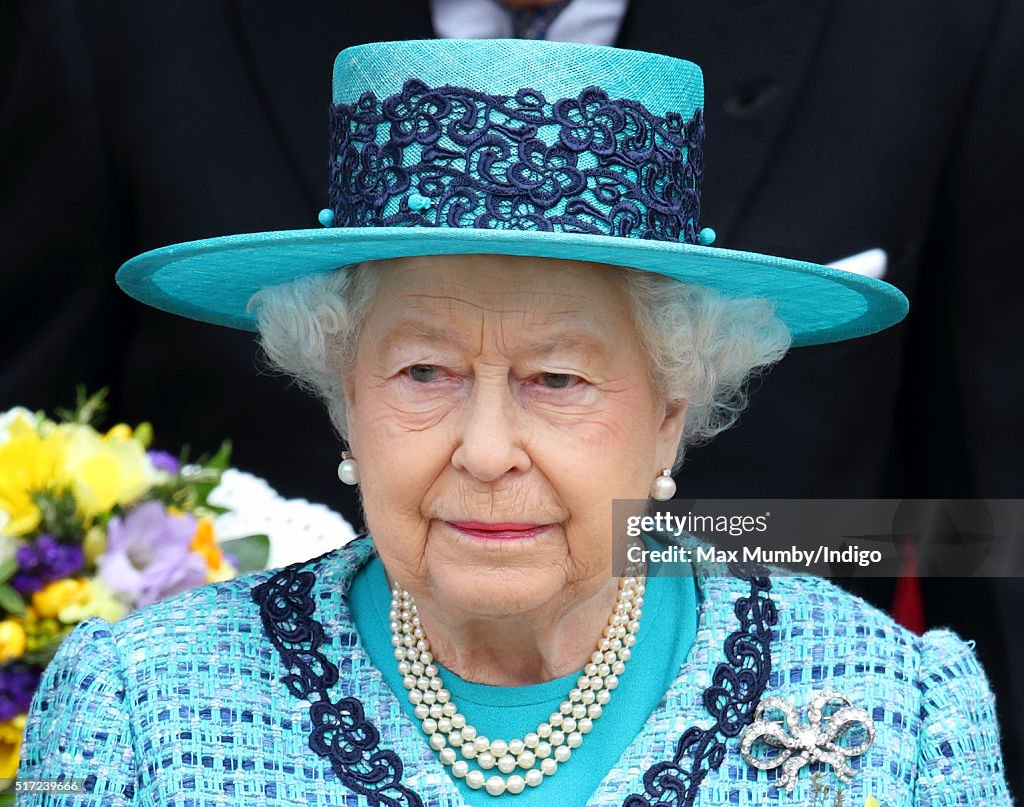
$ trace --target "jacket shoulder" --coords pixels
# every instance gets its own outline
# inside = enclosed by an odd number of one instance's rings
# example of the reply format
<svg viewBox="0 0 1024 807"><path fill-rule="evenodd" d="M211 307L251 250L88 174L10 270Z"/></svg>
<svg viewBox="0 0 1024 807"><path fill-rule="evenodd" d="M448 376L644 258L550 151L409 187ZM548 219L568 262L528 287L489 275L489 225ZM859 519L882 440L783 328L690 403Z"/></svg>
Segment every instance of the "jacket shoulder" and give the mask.
<svg viewBox="0 0 1024 807"><path fill-rule="evenodd" d="M207 584L161 600L139 609L111 624L111 633L123 652L129 644L139 643L154 649L165 644L178 644L166 641L171 637L184 639L208 632L224 633L258 618L258 610L252 596L252 590L271 577L278 570L262 570L221 582Z"/></svg>
<svg viewBox="0 0 1024 807"><path fill-rule="evenodd" d="M898 643L902 647L916 648L920 637L902 626L887 613L829 580L819 577L788 574L773 570L771 596L786 619L779 618L783 630L787 621L797 637L805 637L809 628L815 628L810 635L824 635L832 631L841 636L851 635Z"/></svg>

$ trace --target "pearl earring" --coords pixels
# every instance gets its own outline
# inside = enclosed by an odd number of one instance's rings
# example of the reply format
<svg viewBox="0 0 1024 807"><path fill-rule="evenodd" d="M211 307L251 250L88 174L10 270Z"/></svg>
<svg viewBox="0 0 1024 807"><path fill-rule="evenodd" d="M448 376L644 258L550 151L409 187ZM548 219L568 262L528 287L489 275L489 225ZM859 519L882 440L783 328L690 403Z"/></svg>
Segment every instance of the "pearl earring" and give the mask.
<svg viewBox="0 0 1024 807"><path fill-rule="evenodd" d="M677 488L676 484L671 475L671 470L668 468L663 468L660 475L657 476L652 486L651 494L652 498L658 501L665 501L669 500L675 495Z"/></svg>
<svg viewBox="0 0 1024 807"><path fill-rule="evenodd" d="M342 453L342 460L338 467L338 476L341 482L347 485L353 486L359 484L359 477L358 466L355 459L354 460L347 451Z"/></svg>

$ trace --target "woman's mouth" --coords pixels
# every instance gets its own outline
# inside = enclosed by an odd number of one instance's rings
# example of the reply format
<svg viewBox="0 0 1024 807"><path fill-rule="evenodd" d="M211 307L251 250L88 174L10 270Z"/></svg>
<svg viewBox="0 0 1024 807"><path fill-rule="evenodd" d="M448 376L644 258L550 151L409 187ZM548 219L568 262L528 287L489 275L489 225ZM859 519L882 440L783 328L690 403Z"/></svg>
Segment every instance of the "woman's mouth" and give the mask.
<svg viewBox="0 0 1024 807"><path fill-rule="evenodd" d="M534 537L549 529L552 525L546 524L499 522L460 521L445 521L447 525L464 534L479 540L508 541Z"/></svg>

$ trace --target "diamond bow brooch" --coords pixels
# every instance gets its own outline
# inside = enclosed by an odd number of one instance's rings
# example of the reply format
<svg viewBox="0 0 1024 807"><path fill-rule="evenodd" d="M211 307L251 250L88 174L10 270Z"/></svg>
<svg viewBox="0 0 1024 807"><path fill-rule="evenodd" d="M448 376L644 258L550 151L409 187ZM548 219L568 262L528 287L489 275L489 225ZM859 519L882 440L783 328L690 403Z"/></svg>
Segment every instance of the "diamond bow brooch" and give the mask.
<svg viewBox="0 0 1024 807"><path fill-rule="evenodd" d="M807 708L807 723L802 723L796 709L781 698L771 697L761 700L754 713L754 720L741 733L741 753L746 762L760 770L782 769L778 787L784 787L788 794L795 786L800 769L813 762L823 762L833 767L838 778L845 783L849 783L857 772L847 763L849 759L865 752L873 742L875 734L873 721L865 709L854 706L846 696L834 690L826 690L815 694ZM840 744L850 732L864 735L861 742L854 746ZM768 718L769 713L775 715L772 720ZM765 755L764 746L769 750Z"/></svg>

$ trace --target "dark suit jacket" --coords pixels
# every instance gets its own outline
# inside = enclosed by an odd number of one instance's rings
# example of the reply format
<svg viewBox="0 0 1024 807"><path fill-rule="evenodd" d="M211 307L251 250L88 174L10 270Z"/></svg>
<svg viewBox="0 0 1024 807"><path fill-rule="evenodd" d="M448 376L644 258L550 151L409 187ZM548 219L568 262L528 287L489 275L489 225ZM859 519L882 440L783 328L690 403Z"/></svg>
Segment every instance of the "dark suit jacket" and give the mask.
<svg viewBox="0 0 1024 807"><path fill-rule="evenodd" d="M825 263L878 246L889 253L888 279L913 302L909 320L885 333L847 343L797 350L758 385L740 427L693 451L680 478L681 494L696 496L865 497L1024 496L1021 429L1024 389L1019 223L1024 213L1024 81L1021 44L1024 16L1020 0L974 0L970 3L868 0L727 0L715 3L633 0L617 44L689 58L705 69L707 138L702 223L718 230L719 244ZM212 451L223 436L234 439L236 465L267 477L283 494L322 500L358 520L357 505L335 479L339 447L318 404L280 378L260 371L251 336L169 316L132 302L113 287L113 269L139 251L178 241L238 232L311 227L326 199L327 111L333 55L348 45L373 40L430 37L432 30L425 0L397 0L382 6L325 0L288 3L199 0L158 3L35 0L3 9L3 100L0 300L7 302L0 351L0 406L69 404L75 383L112 386L114 416L154 422L161 447ZM1021 628L1012 607L1024 598L1019 584L937 580L925 615L974 639L1000 699L1008 768L1021 790ZM863 589L885 607L887 592Z"/></svg>

